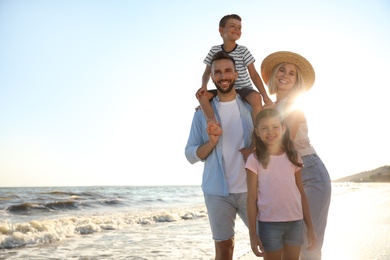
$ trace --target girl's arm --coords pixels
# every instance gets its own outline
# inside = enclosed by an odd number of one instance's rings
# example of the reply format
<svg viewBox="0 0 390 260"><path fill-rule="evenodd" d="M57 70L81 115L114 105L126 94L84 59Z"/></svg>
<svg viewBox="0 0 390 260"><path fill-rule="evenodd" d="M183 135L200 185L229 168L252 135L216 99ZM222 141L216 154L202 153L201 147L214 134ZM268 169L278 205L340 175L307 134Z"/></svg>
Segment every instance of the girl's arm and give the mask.
<svg viewBox="0 0 390 260"><path fill-rule="evenodd" d="M316 248L317 240L312 221L308 202L303 186L302 181L302 176L301 169L295 173L295 176L296 184L300 192L301 196L303 214L305 225L306 223L307 231L308 245L307 250L313 250Z"/></svg>
<svg viewBox="0 0 390 260"><path fill-rule="evenodd" d="M260 257L263 256L264 251L263 246L257 233L257 211L258 213L257 204L257 189L258 175L246 168L247 174L247 186L248 190L247 195L247 210L248 226L252 251L255 255Z"/></svg>

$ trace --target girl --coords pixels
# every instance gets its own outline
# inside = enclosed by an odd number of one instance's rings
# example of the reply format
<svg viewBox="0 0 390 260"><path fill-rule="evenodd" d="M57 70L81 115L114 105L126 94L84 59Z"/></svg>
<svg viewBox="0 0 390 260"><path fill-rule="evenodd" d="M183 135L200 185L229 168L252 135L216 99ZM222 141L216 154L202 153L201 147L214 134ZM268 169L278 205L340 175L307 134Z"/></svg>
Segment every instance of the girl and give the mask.
<svg viewBox="0 0 390 260"><path fill-rule="evenodd" d="M265 260L282 259L299 259L301 246L303 242L303 221L306 225L310 251L315 248L316 240L306 196L302 185L301 174L302 160L293 146L288 129L282 121L280 113L275 109L263 109L256 117L253 138L255 142L255 151L248 158L246 163L248 192L247 197L247 206L248 224L251 246L252 250L256 256L263 256Z"/></svg>
<svg viewBox="0 0 390 260"><path fill-rule="evenodd" d="M294 108L295 99L313 86L315 79L315 72L310 62L300 55L292 52L284 51L280 51L268 55L263 61L261 67L261 73L265 84L268 86L270 95L276 94L276 100L275 107L282 115L286 124L290 131L290 136L296 149L300 155L304 165L302 169L302 179L303 185L308 201L315 231L318 240L316 249L311 251L306 250L307 243L304 239L304 245L301 250L302 259L311 260L321 260L321 254L331 197L331 182L329 174L324 164L311 143L308 133L308 125L303 111Z"/></svg>

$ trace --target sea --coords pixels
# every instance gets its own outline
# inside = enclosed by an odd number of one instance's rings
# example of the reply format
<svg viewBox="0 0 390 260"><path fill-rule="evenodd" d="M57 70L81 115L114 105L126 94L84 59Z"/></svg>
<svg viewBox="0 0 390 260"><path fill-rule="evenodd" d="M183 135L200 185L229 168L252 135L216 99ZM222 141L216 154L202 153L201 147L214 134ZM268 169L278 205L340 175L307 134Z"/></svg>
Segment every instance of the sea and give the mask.
<svg viewBox="0 0 390 260"><path fill-rule="evenodd" d="M210 230L202 192L200 186L93 186L89 187L36 187L0 188L0 259L128 259L132 260L161 259L190 259L209 260L214 258L214 246ZM333 194L328 226L329 231L324 246L324 259L390 259L390 184L333 183ZM235 260L251 251L247 228L237 216L236 231Z"/></svg>

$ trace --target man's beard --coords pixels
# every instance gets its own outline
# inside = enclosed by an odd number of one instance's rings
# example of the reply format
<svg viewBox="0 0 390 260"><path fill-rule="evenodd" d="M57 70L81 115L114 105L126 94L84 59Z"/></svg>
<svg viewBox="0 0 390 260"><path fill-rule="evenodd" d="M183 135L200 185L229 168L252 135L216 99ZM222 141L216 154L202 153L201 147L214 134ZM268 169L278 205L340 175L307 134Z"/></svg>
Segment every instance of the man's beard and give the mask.
<svg viewBox="0 0 390 260"><path fill-rule="evenodd" d="M222 93L229 93L231 91L235 84L235 81L232 81L229 85L229 87L225 89L221 87L216 83L214 82L215 87L216 85L217 90L221 92Z"/></svg>

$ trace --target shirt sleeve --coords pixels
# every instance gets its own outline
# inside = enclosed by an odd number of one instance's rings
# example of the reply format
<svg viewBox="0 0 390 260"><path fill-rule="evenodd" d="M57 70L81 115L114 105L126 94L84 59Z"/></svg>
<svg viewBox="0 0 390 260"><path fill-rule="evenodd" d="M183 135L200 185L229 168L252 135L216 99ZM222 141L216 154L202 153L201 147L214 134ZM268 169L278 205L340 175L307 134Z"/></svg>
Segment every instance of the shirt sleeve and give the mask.
<svg viewBox="0 0 390 260"><path fill-rule="evenodd" d="M245 167L246 169L250 170L256 174L258 174L259 165L259 161L256 158L253 152L248 158L246 162Z"/></svg>
<svg viewBox="0 0 390 260"><path fill-rule="evenodd" d="M249 49L244 46L243 45L244 50L243 57L244 66L247 67L251 64L255 62L255 59L249 50Z"/></svg>
<svg viewBox="0 0 390 260"><path fill-rule="evenodd" d="M203 62L207 65L210 66L211 66L211 61L214 54L223 49L218 45L217 46L213 46L210 50Z"/></svg>
<svg viewBox="0 0 390 260"><path fill-rule="evenodd" d="M195 112L193 119L189 136L185 149L185 155L188 161L192 164L193 164L202 160L197 156L197 150L199 146L203 144L204 142L202 131L202 126L201 121L202 111L198 110L200 111Z"/></svg>

